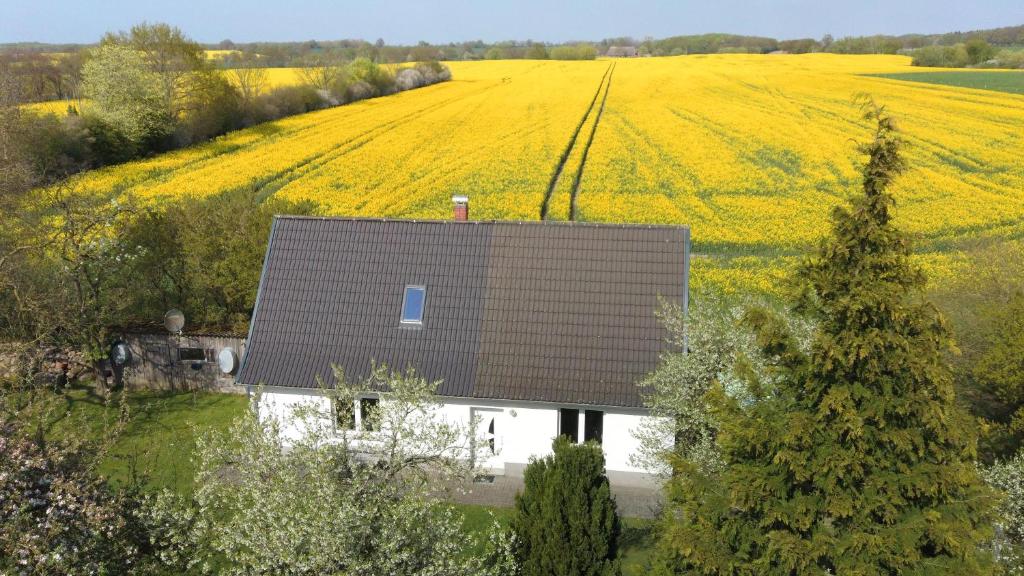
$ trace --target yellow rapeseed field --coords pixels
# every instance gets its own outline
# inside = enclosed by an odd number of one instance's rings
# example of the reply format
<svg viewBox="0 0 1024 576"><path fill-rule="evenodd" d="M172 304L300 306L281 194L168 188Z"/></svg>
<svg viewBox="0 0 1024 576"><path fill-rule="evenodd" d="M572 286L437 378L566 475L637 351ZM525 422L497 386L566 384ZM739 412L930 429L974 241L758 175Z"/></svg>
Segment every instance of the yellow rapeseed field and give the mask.
<svg viewBox="0 0 1024 576"><path fill-rule="evenodd" d="M69 105L78 110L83 104L82 100L52 100L21 105L21 108L38 114L53 114L59 116L63 116L67 114Z"/></svg>
<svg viewBox="0 0 1024 576"><path fill-rule="evenodd" d="M301 71L299 68L267 68L265 89L270 89L282 86L286 86L300 84L303 82Z"/></svg>
<svg viewBox="0 0 1024 576"><path fill-rule="evenodd" d="M938 279L956 275L964 262L960 249L978 239L1024 237L1024 96L879 78L868 74L913 71L906 56L720 55L576 62L512 61L451 63L454 81L286 119L230 134L204 145L86 174L76 182L81 190L103 195L131 194L154 201L209 195L244 186L259 195L315 200L326 215L448 218L451 194L468 194L474 219L537 219L546 205L548 218L617 222L690 224L695 242L695 280L737 290L775 291L788 268L828 227L828 212L858 190L859 179L856 143L870 136L852 99L861 91L871 95L898 116L908 142L909 171L895 184L898 224L916 236L920 262ZM273 85L296 82L294 69L273 70Z"/></svg>

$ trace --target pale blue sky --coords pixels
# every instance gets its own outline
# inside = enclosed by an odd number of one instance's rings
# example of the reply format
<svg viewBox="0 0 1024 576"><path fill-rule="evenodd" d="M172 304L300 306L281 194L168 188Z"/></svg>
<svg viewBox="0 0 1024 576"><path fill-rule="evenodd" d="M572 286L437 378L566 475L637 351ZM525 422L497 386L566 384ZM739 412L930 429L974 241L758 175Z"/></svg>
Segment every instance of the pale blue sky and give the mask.
<svg viewBox="0 0 1024 576"><path fill-rule="evenodd" d="M364 38L371 41L381 37L390 43L441 42L469 40L533 39L542 41L593 40L615 36L654 37L711 32L726 32L786 38L877 34L930 33L1024 24L1024 0L630 0L517 0L512 2L455 0L422 3L409 0L356 1L340 0L188 0L166 1L136 0L0 0L0 42L24 41L61 42L95 42L105 31L125 29L140 21L164 21L178 26L197 41L214 42L227 38L237 41Z"/></svg>

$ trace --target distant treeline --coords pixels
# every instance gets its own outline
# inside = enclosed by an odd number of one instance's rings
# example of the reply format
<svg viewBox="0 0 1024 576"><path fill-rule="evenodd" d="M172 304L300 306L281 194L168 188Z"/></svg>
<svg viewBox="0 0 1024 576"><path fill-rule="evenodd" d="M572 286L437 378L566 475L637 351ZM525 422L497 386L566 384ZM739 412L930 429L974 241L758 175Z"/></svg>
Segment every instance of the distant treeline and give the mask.
<svg viewBox="0 0 1024 576"><path fill-rule="evenodd" d="M447 67L433 60L401 65L379 64L363 56L348 60L330 54L308 59L298 71L300 81L293 85L271 86L267 67L257 66L223 69L208 57L206 50L176 28L164 24L139 24L126 33L107 34L97 46L67 54L37 52L0 54L0 105L11 125L8 138L18 147L24 149L45 184L82 170L113 164L198 143L234 130L275 119L446 81L452 77ZM66 98L69 103L67 115L41 114L18 109L19 104Z"/></svg>
<svg viewBox="0 0 1024 576"><path fill-rule="evenodd" d="M220 61L223 67L245 65L252 55L259 55L260 65L271 67L292 67L305 65L312 59L327 57L346 59L364 58L380 63L498 59L578 59L581 53L588 58L592 47L594 56L606 55L611 47L634 46L640 56L658 56L718 53L766 53L781 51L793 53L824 52L847 54L894 54L931 46L953 46L977 39L999 48L1024 46L1024 25L992 29L934 34L879 35L835 38L827 34L819 39L810 38L779 40L772 38L718 33L670 37L661 39L621 37L592 42L543 43L528 40L487 43L480 40L445 44L418 43L414 45L389 45L382 38L373 42L358 40L236 43L230 40L204 45L205 48L226 51ZM0 44L0 52L68 53L80 50L84 46L68 44L19 43L15 44Z"/></svg>
<svg viewBox="0 0 1024 576"><path fill-rule="evenodd" d="M965 67L990 68L1024 69L1024 48L1009 48L999 49L980 38L975 38L962 43L951 45L935 45L919 48L910 52L915 66L960 68Z"/></svg>

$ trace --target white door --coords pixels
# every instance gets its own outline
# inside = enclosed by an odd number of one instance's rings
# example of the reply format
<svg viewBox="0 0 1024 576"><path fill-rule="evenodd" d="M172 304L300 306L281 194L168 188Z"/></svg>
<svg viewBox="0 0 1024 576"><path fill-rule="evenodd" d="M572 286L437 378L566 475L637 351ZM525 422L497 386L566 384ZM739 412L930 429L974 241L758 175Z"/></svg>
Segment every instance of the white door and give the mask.
<svg viewBox="0 0 1024 576"><path fill-rule="evenodd" d="M473 437L477 443L475 453L480 460L476 465L487 472L500 474L504 473L504 460L500 457L501 449L501 415L503 411L499 409L474 407L471 410L471 417L476 424L476 433Z"/></svg>

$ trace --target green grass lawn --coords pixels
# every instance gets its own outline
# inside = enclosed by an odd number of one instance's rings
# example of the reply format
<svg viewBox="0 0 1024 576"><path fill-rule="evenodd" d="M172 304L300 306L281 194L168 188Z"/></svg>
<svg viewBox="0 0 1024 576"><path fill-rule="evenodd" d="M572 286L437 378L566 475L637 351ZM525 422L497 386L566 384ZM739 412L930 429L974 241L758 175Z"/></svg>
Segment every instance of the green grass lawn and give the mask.
<svg viewBox="0 0 1024 576"><path fill-rule="evenodd" d="M950 71L918 72L883 74L871 75L878 77L909 81L1005 92L1019 94L1024 94L1024 71L992 71L971 70L967 71Z"/></svg>
<svg viewBox="0 0 1024 576"><path fill-rule="evenodd" d="M134 477L142 479L147 489L169 488L184 494L191 492L193 481L192 455L196 436L214 429L226 430L234 418L245 410L248 400L244 395L208 393L142 391L130 393L127 402L130 418L124 432L115 440L110 454L100 469L115 484L125 482ZM120 408L116 396L107 403L91 389L74 389L53 397L58 404L51 430L55 435L70 430L90 429L98 436L116 422Z"/></svg>
<svg viewBox="0 0 1024 576"><path fill-rule="evenodd" d="M638 576L648 573L647 565L655 543L654 520L635 518L622 518L621 550L624 576ZM485 533L496 519L502 526L507 526L512 514L512 509L460 504L455 506L464 516L464 527L468 532Z"/></svg>

